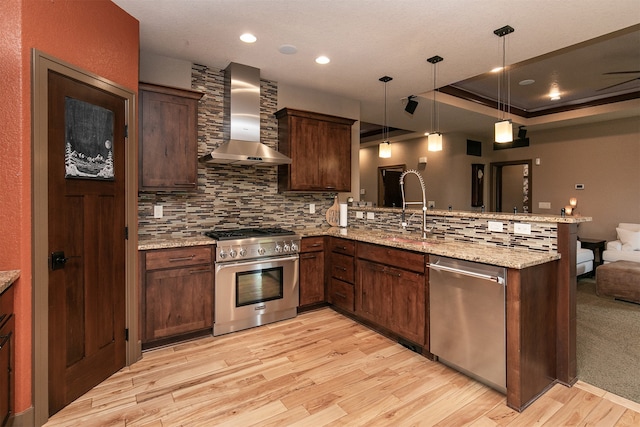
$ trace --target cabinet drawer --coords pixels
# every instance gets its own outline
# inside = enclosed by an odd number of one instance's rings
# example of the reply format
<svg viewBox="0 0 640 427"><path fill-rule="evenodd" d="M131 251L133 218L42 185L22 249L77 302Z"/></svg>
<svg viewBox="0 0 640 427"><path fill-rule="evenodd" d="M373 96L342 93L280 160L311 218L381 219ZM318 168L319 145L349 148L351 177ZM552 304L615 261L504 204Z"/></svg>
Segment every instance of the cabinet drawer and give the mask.
<svg viewBox="0 0 640 427"><path fill-rule="evenodd" d="M201 246L197 247L188 247L172 249L166 249L147 251L145 254L145 264L146 270L153 270L167 268L179 267L202 264L207 264L212 262L212 250L211 246Z"/></svg>
<svg viewBox="0 0 640 427"><path fill-rule="evenodd" d="M354 311L354 287L353 285L334 278L331 279L330 294L330 303L336 306L349 311L352 312Z"/></svg>
<svg viewBox="0 0 640 427"><path fill-rule="evenodd" d="M320 251L324 250L324 237L310 237L301 239L301 245L300 252L313 252Z"/></svg>
<svg viewBox="0 0 640 427"><path fill-rule="evenodd" d="M336 253L331 253L331 276L349 283L354 283L355 276L354 261L353 257Z"/></svg>
<svg viewBox="0 0 640 427"><path fill-rule="evenodd" d="M331 238L331 251L334 252L341 253L347 255L353 256L355 253L355 241L337 238Z"/></svg>
<svg viewBox="0 0 640 427"><path fill-rule="evenodd" d="M358 258L366 259L387 265L391 265L400 268L421 273L424 273L426 264L425 255L405 250L370 244L364 243L358 243Z"/></svg>

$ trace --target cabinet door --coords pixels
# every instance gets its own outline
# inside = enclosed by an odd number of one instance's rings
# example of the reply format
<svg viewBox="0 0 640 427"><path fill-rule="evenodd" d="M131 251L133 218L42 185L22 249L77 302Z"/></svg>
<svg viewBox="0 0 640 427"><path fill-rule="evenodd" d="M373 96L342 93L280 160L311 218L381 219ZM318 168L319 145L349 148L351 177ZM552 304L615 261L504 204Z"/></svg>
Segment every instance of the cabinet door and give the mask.
<svg viewBox="0 0 640 427"><path fill-rule="evenodd" d="M319 165L326 153L321 148L321 122L312 119L297 117L292 117L290 124L290 137L293 142L291 148L292 163L291 168L291 182L292 190L316 190L322 187Z"/></svg>
<svg viewBox="0 0 640 427"><path fill-rule="evenodd" d="M145 310L144 314L145 324L143 341L146 342L166 337L212 328L213 324L213 274L211 266L193 266L195 267L151 271L146 273L144 294L145 302Z"/></svg>
<svg viewBox="0 0 640 427"><path fill-rule="evenodd" d="M317 303L325 301L325 285L324 262L324 252L310 252L306 253L301 253L299 260L300 284L299 288L300 292L300 306L304 306L310 304Z"/></svg>
<svg viewBox="0 0 640 427"><path fill-rule="evenodd" d="M323 155L320 159L319 164L319 177L324 189L335 191L351 191L351 127L343 124L328 122L321 122L320 133L325 143L323 150Z"/></svg>
<svg viewBox="0 0 640 427"><path fill-rule="evenodd" d="M141 190L174 190L196 189L197 185L197 105L198 99L181 96L171 93L163 93L146 90L140 90L139 124L140 128L139 169L139 184ZM187 92L190 96L194 96L192 92Z"/></svg>
<svg viewBox="0 0 640 427"><path fill-rule="evenodd" d="M425 345L426 313L426 286L425 275L406 271L390 267L385 267L385 274L389 276L390 281L391 305L391 329L399 335L418 344Z"/></svg>
<svg viewBox="0 0 640 427"><path fill-rule="evenodd" d="M391 301L390 286L390 276L385 273L385 267L379 264L358 260L357 265L358 277L356 295L356 310L357 314L384 327L389 328L391 316L391 307L389 303Z"/></svg>
<svg viewBox="0 0 640 427"><path fill-rule="evenodd" d="M5 323L0 330L0 425L6 424L13 411L13 402L14 398L13 393L14 352L14 330L15 326L14 317L11 313L9 318Z"/></svg>

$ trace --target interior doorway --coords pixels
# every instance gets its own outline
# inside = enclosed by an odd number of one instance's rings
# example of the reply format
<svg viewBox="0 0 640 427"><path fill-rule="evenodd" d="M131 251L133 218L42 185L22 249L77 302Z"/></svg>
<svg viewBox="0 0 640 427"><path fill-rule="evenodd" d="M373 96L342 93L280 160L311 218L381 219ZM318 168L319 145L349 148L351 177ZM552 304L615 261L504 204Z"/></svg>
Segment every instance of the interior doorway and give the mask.
<svg viewBox="0 0 640 427"><path fill-rule="evenodd" d="M513 213L515 209L518 213L531 213L532 187L533 182L532 171L532 159L499 162L491 163L491 203L490 210L494 212L504 212Z"/></svg>
<svg viewBox="0 0 640 427"><path fill-rule="evenodd" d="M53 72L81 85L88 85L119 100L123 105L124 122L127 127L120 132L127 132L126 141L120 148L124 157L124 165L114 178L124 182L124 222L118 225L124 238L124 257L120 257L117 269L125 273L119 280L125 284L118 291L125 300L124 326L121 321L117 326L121 339L129 331L129 337L124 344L126 364L130 364L141 358L141 346L138 338L138 301L136 289L137 231L137 188L136 155L137 151L136 106L135 92L34 49L32 53L33 73L32 99L33 109L32 131L33 145L33 218L33 359L33 408L35 425L43 425L48 419L50 410L49 395L49 366L51 341L60 338L50 334L50 315L62 315L54 311L50 313L49 299L50 273L54 271L54 265L69 263L69 270L73 270L73 264L79 260L76 253L67 252L56 257L52 256L49 244L51 240L50 205L49 147L50 135L49 77ZM72 165L67 172L66 161L74 155L64 152L65 174L78 175ZM110 257L109 253L98 251L98 259ZM94 156L93 166L98 164L98 158ZM108 168L103 176L109 177ZM111 163L107 156L106 164ZM77 323L69 321L75 327ZM81 212L77 209L70 212ZM128 239L125 234L128 229Z"/></svg>
<svg viewBox="0 0 640 427"><path fill-rule="evenodd" d="M402 197L399 178L406 169L406 165L402 164L403 165L395 165L378 167L378 207L402 207Z"/></svg>

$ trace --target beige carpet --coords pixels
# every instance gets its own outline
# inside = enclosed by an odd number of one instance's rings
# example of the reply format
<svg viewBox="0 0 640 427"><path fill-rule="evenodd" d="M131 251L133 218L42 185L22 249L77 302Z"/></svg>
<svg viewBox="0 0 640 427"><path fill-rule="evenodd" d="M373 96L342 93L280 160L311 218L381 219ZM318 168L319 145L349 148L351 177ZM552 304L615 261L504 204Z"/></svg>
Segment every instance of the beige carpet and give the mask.
<svg viewBox="0 0 640 427"><path fill-rule="evenodd" d="M595 291L595 279L579 279L577 287L577 367L578 379L633 401L640 403L640 305L596 296Z"/></svg>

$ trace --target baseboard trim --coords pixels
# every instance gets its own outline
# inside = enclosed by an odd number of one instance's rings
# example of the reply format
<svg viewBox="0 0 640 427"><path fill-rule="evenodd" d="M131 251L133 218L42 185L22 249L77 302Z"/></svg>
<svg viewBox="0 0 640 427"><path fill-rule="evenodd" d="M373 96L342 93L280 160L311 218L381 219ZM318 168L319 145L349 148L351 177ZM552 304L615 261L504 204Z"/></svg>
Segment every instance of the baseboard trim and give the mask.
<svg viewBox="0 0 640 427"><path fill-rule="evenodd" d="M26 410L20 413L15 415L9 419L7 426L12 427L30 427L35 426L35 416L34 409L35 408L31 407Z"/></svg>

